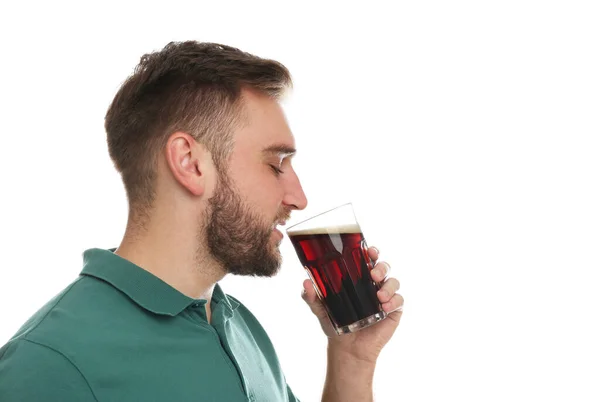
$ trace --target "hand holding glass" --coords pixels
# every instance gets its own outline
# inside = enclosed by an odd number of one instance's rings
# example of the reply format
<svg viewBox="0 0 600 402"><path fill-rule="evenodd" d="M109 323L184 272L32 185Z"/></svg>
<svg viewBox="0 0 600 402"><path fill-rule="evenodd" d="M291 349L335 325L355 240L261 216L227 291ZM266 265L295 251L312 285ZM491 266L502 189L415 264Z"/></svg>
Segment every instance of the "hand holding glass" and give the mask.
<svg viewBox="0 0 600 402"><path fill-rule="evenodd" d="M367 253L367 245L354 213L352 204L346 204L288 228L287 233L301 262L307 271L319 298L324 305L331 321L338 334L355 332L384 319L387 315L383 310L377 296L380 285L372 280L370 272L373 268L373 263Z"/></svg>

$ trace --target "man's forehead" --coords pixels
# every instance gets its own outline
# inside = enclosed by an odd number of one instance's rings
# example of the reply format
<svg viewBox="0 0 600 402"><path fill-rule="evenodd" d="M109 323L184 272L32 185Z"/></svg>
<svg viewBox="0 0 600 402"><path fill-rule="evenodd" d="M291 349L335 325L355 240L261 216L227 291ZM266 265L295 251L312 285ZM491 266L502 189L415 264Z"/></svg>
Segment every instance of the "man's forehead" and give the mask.
<svg viewBox="0 0 600 402"><path fill-rule="evenodd" d="M239 128L236 137L236 142L244 148L249 147L253 148L266 156L272 155L286 157L296 154L294 137L290 129L286 116L280 103L276 100L267 96L251 92L244 92L244 100L245 124Z"/></svg>

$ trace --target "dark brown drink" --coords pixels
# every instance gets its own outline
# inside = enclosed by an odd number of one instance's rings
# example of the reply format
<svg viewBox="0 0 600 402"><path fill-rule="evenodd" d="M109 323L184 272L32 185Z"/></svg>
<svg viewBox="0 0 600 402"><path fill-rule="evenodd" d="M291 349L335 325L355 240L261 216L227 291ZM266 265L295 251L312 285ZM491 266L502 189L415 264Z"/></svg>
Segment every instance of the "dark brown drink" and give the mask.
<svg viewBox="0 0 600 402"><path fill-rule="evenodd" d="M367 250L363 235L356 224L345 228L341 228L335 233L329 233L325 230L315 230L308 232L288 233L299 258L311 277L313 283L318 290L319 296L324 303L330 318L338 332L351 332L346 327L380 313L372 320L377 321L385 317L376 293L380 286L373 282L370 273L372 264L367 254Z"/></svg>

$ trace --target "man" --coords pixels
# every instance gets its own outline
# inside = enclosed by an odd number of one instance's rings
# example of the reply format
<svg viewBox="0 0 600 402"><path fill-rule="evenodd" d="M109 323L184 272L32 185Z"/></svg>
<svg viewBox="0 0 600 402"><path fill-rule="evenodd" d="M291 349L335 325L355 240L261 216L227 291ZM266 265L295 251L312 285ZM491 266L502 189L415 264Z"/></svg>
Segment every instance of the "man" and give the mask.
<svg viewBox="0 0 600 402"><path fill-rule="evenodd" d="M121 87L107 112L105 124L110 155L122 177L129 203L129 216L124 236L117 250L90 249L84 252L84 267L79 277L24 324L17 334L0 350L0 401L296 401L282 373L273 345L255 317L235 298L224 293L217 283L227 274L273 276L281 264L278 247L283 235L276 227L285 223L293 210L304 209L307 201L291 163L295 142L278 101L291 82L288 70L278 62L259 58L224 45L191 42L171 43L158 52L143 56L133 75ZM403 302L396 279L386 279L378 295L389 318L351 335L336 336L309 280L304 281L303 297L320 321L328 340L328 366L323 401L367 401L372 399L372 380L377 356L398 326ZM374 281L385 280L389 266L379 262L372 272ZM371 247L369 254L376 261L379 252Z"/></svg>

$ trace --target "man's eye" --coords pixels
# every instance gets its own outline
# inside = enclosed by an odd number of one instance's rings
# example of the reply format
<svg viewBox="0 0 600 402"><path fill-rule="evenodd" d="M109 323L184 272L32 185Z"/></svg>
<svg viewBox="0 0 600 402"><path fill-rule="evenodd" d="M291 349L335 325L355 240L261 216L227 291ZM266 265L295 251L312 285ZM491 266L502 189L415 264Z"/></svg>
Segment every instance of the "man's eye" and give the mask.
<svg viewBox="0 0 600 402"><path fill-rule="evenodd" d="M270 166L271 168L277 176L283 173L283 171L279 168L277 166L271 165Z"/></svg>

